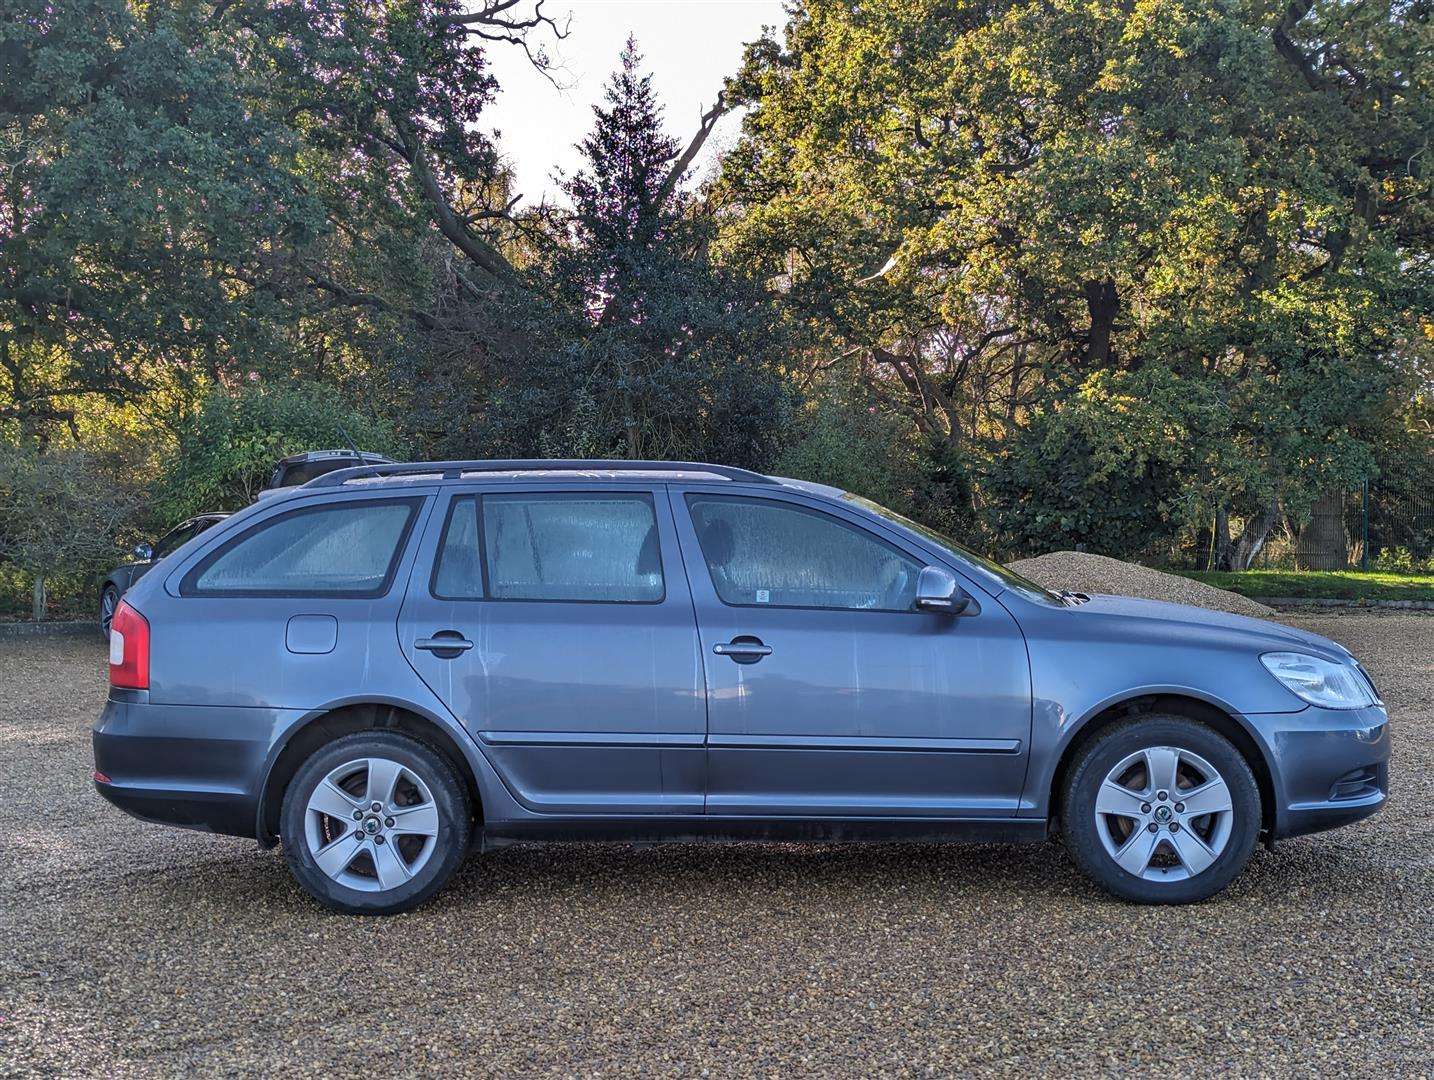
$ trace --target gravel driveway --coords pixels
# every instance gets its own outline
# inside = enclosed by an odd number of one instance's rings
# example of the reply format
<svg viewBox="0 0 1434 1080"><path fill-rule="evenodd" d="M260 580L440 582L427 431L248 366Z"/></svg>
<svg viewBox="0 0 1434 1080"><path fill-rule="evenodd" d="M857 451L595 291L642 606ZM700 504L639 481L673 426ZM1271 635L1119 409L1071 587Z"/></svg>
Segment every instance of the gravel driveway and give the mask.
<svg viewBox="0 0 1434 1080"><path fill-rule="evenodd" d="M1258 851L1245 875L1215 901L1189 908L1136 908L1107 898L1079 875L1059 847L571 846L511 849L474 859L428 909L385 921L325 915L292 884L279 855L247 842L140 824L102 802L91 790L88 730L103 697L102 647L92 640L0 640L0 1074L330 1073L340 1070L506 1073L1104 1073L1120 1070L1325 1075L1426 1075L1434 1062L1434 832L1434 617L1355 615L1287 620L1339 639L1364 659L1386 695L1396 724L1392 806L1366 823Z"/></svg>

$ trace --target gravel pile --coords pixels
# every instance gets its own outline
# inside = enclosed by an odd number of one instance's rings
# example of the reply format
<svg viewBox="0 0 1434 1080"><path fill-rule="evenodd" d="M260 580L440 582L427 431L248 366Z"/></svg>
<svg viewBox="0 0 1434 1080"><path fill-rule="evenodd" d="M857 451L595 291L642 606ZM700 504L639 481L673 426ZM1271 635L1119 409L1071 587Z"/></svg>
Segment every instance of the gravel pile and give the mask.
<svg viewBox="0 0 1434 1080"><path fill-rule="evenodd" d="M1290 618L1289 622L1337 637L1365 660L1395 714L1397 747L1389 808L1366 823L1257 850L1244 876L1213 902L1184 908L1141 908L1112 900L1079 874L1059 846L800 845L515 847L472 858L432 906L387 921L325 914L291 881L279 855L249 842L143 824L104 804L90 787L89 727L103 700L104 649L97 640L0 641L0 1076L362 1075L942 1075L1417 1076L1431 1069L1430 988L1434 983L1434 853L1426 808L1434 802L1434 621L1425 616Z"/></svg>
<svg viewBox="0 0 1434 1080"><path fill-rule="evenodd" d="M1070 551L1062 551L1010 563L1012 569L1047 588L1093 594L1100 593L1165 601L1254 617L1268 617L1275 614L1274 609L1245 597L1186 578L1100 555Z"/></svg>

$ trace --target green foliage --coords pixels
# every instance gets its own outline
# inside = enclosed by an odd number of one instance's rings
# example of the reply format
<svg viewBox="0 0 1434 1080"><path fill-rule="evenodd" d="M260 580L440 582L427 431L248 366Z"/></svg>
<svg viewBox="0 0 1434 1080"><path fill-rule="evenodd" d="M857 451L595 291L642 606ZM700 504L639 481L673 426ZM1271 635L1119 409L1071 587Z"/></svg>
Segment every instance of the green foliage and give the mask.
<svg viewBox="0 0 1434 1080"><path fill-rule="evenodd" d="M738 267L714 264L707 254L711 223L696 213L669 177L677 143L663 132L661 111L630 41L582 149L584 168L564 182L573 211L548 228L549 247L528 271L542 286L533 297L501 296L466 302L471 333L458 333L424 364L452 415L446 423L425 406L423 428L440 430L444 443L456 435L492 454L698 459L761 467L773 460L795 397L782 369L796 334L775 299Z"/></svg>
<svg viewBox="0 0 1434 1080"><path fill-rule="evenodd" d="M0 273L0 414L29 435L44 434L46 424L74 419L76 398L96 394L116 402L140 400L175 375L191 381L225 363L252 364L272 349L282 319L275 293L259 284L276 265L313 242L325 226L322 207L297 174L299 151L291 132L252 107L253 75L206 36L202 5L156 3L143 12L122 0L8 0L0 29Z"/></svg>
<svg viewBox="0 0 1434 1080"><path fill-rule="evenodd" d="M750 107L716 184L686 195L673 163L686 161L630 46L565 187L572 209L516 210L507 170L484 118L497 87L487 50L518 45L546 64L534 36L554 28L535 6L434 0L347 0L327 5L185 0L0 0L0 440L22 476L75 477L128 501L104 543L200 510L242 505L285 451L341 444L340 424L366 447L434 456L543 455L694 457L765 467L850 488L987 548L1012 553L1075 546L1132 555L1214 534L1222 565L1246 565L1273 527L1301 524L1317 500L1373 477L1381 500L1421 501L1433 484L1434 286L1429 4L1394 0L1143 0L1125 4L1031 0L798 0L783 35L753 43L726 99ZM99 553L64 548L59 523L80 517L28 501L47 524L0 555L4 576L84 574ZM1381 515L1371 545L1425 551L1428 530ZM157 502L138 505L134 480L159 473ZM11 509L10 536L30 535Z"/></svg>
<svg viewBox="0 0 1434 1080"><path fill-rule="evenodd" d="M57 449L43 454L34 449L0 444L0 562L7 570L6 578L22 579L27 583L63 575L72 579L99 572L113 564L117 551L116 538L137 510L138 494L110 482L114 466L80 449Z"/></svg>
<svg viewBox="0 0 1434 1080"><path fill-rule="evenodd" d="M176 451L158 486L155 510L161 521L173 523L200 512L239 509L251 501L268 480L276 461L289 454L314 449L344 449L350 436L359 449L395 456L399 448L390 426L354 409L331 387L313 384L266 385L257 383L234 392L216 391L205 397L198 412L180 433Z"/></svg>
<svg viewBox="0 0 1434 1080"><path fill-rule="evenodd" d="M1434 601L1434 574L1427 571L1379 571L1298 571L1254 570L1239 572L1181 572L1186 576L1216 587L1252 597L1337 599L1353 601L1366 600L1407 600Z"/></svg>
<svg viewBox="0 0 1434 1080"><path fill-rule="evenodd" d="M915 495L920 479L919 466L909 436L897 420L863 399L841 380L822 388L798 420L795 434L774 464L772 469L780 475L825 484L855 493L909 516L919 516Z"/></svg>
<svg viewBox="0 0 1434 1080"><path fill-rule="evenodd" d="M1180 495L1184 432L1169 429L1164 412L1143 397L1110 385L1111 380L1093 380L1086 392L1067 401L1054 402L1004 442L992 447L984 488L991 501L987 513L1000 547L1008 551L1033 554L1062 550L1089 550L1119 556L1140 556L1171 540L1179 527L1171 512Z"/></svg>
<svg viewBox="0 0 1434 1080"><path fill-rule="evenodd" d="M794 8L783 39L754 44L735 88L751 107L715 195L723 209L722 256L768 273L804 321L823 330L812 367L838 353L857 357L856 377L934 451L981 456L975 504L991 508L993 531L1014 530L1013 545L1081 542L1118 553L1222 511L1268 528L1276 508L1299 521L1320 493L1374 472L1372 444L1395 434L1408 390L1401 373L1431 350L1426 319L1434 304L1428 131L1434 130L1426 4L1090 3L811 0Z"/></svg>
<svg viewBox="0 0 1434 1080"><path fill-rule="evenodd" d="M1407 575L1420 574L1434 576L1434 557L1420 560L1408 547L1399 546L1382 550L1372 561L1373 569L1381 573Z"/></svg>

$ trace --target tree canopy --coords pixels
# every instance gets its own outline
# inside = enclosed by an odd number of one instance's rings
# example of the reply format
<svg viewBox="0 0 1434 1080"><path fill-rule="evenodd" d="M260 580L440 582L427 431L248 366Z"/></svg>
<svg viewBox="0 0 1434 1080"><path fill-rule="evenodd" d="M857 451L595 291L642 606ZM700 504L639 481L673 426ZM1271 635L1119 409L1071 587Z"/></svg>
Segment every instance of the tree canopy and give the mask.
<svg viewBox="0 0 1434 1080"><path fill-rule="evenodd" d="M991 501L997 527L1030 548L1094 542L1132 549L1093 518L1175 528L1219 509L1261 523L1275 504L1300 514L1320 492L1372 473L1371 438L1409 396L1410 355L1429 351L1431 205L1427 148L1434 110L1430 87L1428 4L1090 3L879 1L859 5L813 0L794 11L784 39L751 46L738 86L752 110L721 182L726 257L761 266L831 338L813 362L850 355L853 371L921 432L962 450L993 479L975 490Z"/></svg>
<svg viewBox="0 0 1434 1080"><path fill-rule="evenodd" d="M268 455L344 430L415 455L543 454L712 458L846 484L1003 554L1072 546L1160 559L1200 549L1225 566L1246 565L1281 523L1298 528L1313 504L1370 477L1412 494L1434 477L1431 132L1430 0L862 0L801 0L759 41L692 131L671 132L634 41L622 54L558 200L526 202L485 119L497 94L493 49L519 49L542 70L566 28L536 0L0 0L0 443L13 457L16 490L64 465L80 489L108 468L131 532L173 514L243 502ZM740 106L743 126L713 179L698 185L691 172L719 117ZM98 554L56 554L71 569ZM30 535L63 536L59 518Z"/></svg>

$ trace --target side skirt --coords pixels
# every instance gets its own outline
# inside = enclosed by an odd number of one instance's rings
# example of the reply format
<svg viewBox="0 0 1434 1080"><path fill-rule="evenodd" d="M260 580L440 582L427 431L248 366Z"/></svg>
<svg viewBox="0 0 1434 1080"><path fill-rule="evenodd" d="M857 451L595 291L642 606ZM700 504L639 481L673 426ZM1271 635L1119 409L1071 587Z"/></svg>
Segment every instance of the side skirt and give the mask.
<svg viewBox="0 0 1434 1080"><path fill-rule="evenodd" d="M741 841L822 843L887 842L1039 843L1049 839L1049 822L1045 819L985 818L932 819L928 818L831 818L708 816L666 816L635 815L620 817L569 817L548 821L512 821L491 823L483 827L475 846L484 851L519 843L587 842L650 843L737 842Z"/></svg>

